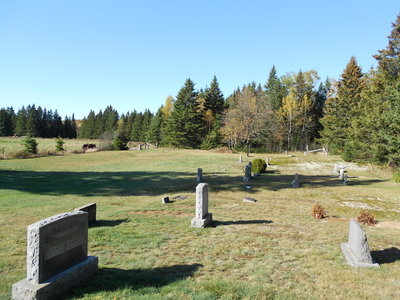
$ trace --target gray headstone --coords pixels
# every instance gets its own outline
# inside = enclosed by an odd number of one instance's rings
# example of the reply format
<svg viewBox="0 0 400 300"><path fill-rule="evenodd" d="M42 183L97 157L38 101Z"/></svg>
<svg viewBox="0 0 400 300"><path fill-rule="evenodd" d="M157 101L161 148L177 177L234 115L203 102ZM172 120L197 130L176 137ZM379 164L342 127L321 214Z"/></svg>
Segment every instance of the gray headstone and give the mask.
<svg viewBox="0 0 400 300"><path fill-rule="evenodd" d="M212 214L208 212L208 184L206 183L201 183L197 185L196 190L196 209L195 218L193 218L191 222L191 226L197 228L201 228L205 227L212 222Z"/></svg>
<svg viewBox="0 0 400 300"><path fill-rule="evenodd" d="M338 164L335 164L334 167L333 174L337 176L338 176L339 171L339 167Z"/></svg>
<svg viewBox="0 0 400 300"><path fill-rule="evenodd" d="M247 182L248 181L251 179L251 163L249 163L249 164L245 166L245 175L243 179L243 181Z"/></svg>
<svg viewBox="0 0 400 300"><path fill-rule="evenodd" d="M348 184L348 176L346 173L343 178L343 184L346 185Z"/></svg>
<svg viewBox="0 0 400 300"><path fill-rule="evenodd" d="M74 209L75 211L79 211L86 212L88 215L88 220L89 226L91 226L95 225L96 221L96 203L90 203L85 205Z"/></svg>
<svg viewBox="0 0 400 300"><path fill-rule="evenodd" d="M299 188L299 183L298 174L296 173L293 181L292 182L292 187L295 188Z"/></svg>
<svg viewBox="0 0 400 300"><path fill-rule="evenodd" d="M343 180L344 178L344 168L340 168L339 171L339 180Z"/></svg>
<svg viewBox="0 0 400 300"><path fill-rule="evenodd" d="M249 197L245 197L243 200L243 202L246 202L253 203L257 202L257 200L253 198Z"/></svg>
<svg viewBox="0 0 400 300"><path fill-rule="evenodd" d="M198 182L202 182L203 181L202 172L203 171L202 168L198 168L197 173L197 177L196 181Z"/></svg>
<svg viewBox="0 0 400 300"><path fill-rule="evenodd" d="M240 155L239 158L239 163L243 162L242 157L242 155Z"/></svg>
<svg viewBox="0 0 400 300"><path fill-rule="evenodd" d="M372 258L369 249L367 238L365 233L362 229L358 222L352 219L349 224L349 231L348 242L341 244L341 248L343 253L344 254L348 264L354 267L379 267L379 264L375 263Z"/></svg>
<svg viewBox="0 0 400 300"><path fill-rule="evenodd" d="M142 150L142 144L139 144L138 146L138 150Z"/></svg>
<svg viewBox="0 0 400 300"><path fill-rule="evenodd" d="M266 164L267 168L269 165L269 157L267 157L265 158Z"/></svg>
<svg viewBox="0 0 400 300"><path fill-rule="evenodd" d="M13 299L53 299L69 290L97 271L98 267L98 261L97 257L87 257L88 247L88 218L87 213L79 211L76 211L57 215L40 221L29 226L27 233L27 278L12 285L12 295Z"/></svg>
<svg viewBox="0 0 400 300"><path fill-rule="evenodd" d="M162 202L160 203L167 204L165 203L170 203L169 198L167 195L166 197L162 197Z"/></svg>

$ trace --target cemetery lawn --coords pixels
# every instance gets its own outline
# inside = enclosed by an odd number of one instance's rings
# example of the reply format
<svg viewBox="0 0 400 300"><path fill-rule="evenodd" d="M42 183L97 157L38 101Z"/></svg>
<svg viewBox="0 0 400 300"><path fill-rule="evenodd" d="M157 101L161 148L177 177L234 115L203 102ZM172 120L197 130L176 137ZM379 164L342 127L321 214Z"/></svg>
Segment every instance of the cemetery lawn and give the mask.
<svg viewBox="0 0 400 300"><path fill-rule="evenodd" d="M298 154L291 156L274 154L243 156L244 163L238 163L239 154L218 153L209 151L156 149L144 151L98 152L34 158L0 160L0 299L10 299L12 284L26 277L26 229L28 225L53 215L68 211L91 202L97 203L97 225L89 229L89 254L99 257L99 272L67 295L64 299L391 299L400 298L400 185L390 180L390 176L379 169L346 163L350 184L344 187L332 173L334 163L342 162L339 157L331 156ZM347 265L339 245L347 241L349 218L355 218L363 207L371 211L380 222L376 227L363 227L367 235L372 256L381 264L380 268L367 269L353 268ZM195 211L195 193L197 168L202 168L205 182L209 183L209 212L213 214L213 227L202 229L191 228L190 223ZM242 182L245 165L250 159L270 157L268 172L247 183ZM319 221L311 216L311 209L316 200L328 211L329 218ZM290 188L294 173L299 173L300 189ZM245 196L257 199L257 203L242 203ZM161 204L162 196L169 196L173 203Z"/></svg>

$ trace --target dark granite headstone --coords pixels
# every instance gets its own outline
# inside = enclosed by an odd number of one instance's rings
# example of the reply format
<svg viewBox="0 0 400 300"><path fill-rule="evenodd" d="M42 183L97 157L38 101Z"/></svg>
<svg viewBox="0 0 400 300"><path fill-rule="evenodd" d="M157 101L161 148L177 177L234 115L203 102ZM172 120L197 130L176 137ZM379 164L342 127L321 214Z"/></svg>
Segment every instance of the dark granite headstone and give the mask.
<svg viewBox="0 0 400 300"><path fill-rule="evenodd" d="M89 204L73 209L76 211L80 211L88 213L88 221L90 226L93 226L96 222L96 203L89 203Z"/></svg>

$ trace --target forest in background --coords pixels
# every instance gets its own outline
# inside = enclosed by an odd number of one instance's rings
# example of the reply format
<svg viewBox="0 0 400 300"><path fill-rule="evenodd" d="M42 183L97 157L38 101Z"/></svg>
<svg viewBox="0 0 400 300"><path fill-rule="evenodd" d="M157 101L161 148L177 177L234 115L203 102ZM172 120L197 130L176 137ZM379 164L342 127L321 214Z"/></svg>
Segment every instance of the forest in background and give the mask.
<svg viewBox="0 0 400 300"><path fill-rule="evenodd" d="M21 108L16 114L12 107L0 109L0 136L27 135L35 137L96 138L112 140L113 149L127 149L127 141L137 141L182 148L210 149L226 145L235 150L246 150L270 152L305 150L307 146L312 147L323 145L332 153L341 154L346 161L354 160L384 164L394 167L400 167L400 14L393 24L387 47L379 51L374 56L378 63L378 67L364 73L358 65L356 58L352 57L338 80L327 79L321 82L316 70L311 70L288 73L278 78L276 67L272 68L265 84L248 83L225 98L219 87L217 78L214 76L209 86L196 90L195 84L191 79L187 79L175 98L169 96L155 114L147 110L143 112L131 112L120 114L111 106L96 113L91 110L78 127L73 114L62 119L57 113L31 105Z"/></svg>

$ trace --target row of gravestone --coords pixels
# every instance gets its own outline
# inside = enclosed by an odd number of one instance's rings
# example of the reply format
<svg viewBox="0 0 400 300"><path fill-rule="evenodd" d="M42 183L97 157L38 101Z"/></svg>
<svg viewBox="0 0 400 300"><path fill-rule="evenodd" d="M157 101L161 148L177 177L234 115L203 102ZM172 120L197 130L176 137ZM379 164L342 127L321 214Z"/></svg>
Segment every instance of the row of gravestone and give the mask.
<svg viewBox="0 0 400 300"><path fill-rule="evenodd" d="M350 220L348 242L341 245L341 248L348 264L354 267L380 267L372 258L369 249L369 247L366 235L356 220ZM208 212L208 183L199 183L196 188L196 210L195 217L191 221L191 226L197 228L203 228L212 223L212 214Z"/></svg>
<svg viewBox="0 0 400 300"><path fill-rule="evenodd" d="M88 225L94 225L96 221L96 204L92 203L78 208L73 211L60 214L44 219L28 226L27 233L27 251L26 278L12 285L12 298L18 300L38 300L55 299L64 294L72 288L98 271L98 258L94 256L88 256Z"/></svg>
<svg viewBox="0 0 400 300"><path fill-rule="evenodd" d="M30 225L27 231L27 277L12 285L12 298L18 300L36 299L38 300L55 299L95 273L98 269L98 258L94 256L88 256L88 229L89 223L94 224L96 220L96 204L92 203L69 212L50 217ZM360 266L375 267L380 265L373 262L369 250L366 235L356 221L350 220L349 238L347 243L342 244L341 248L349 264L353 266ZM191 226L195 228L204 228L212 223L212 214L208 212L208 183L199 183L196 188L196 203L195 216L191 221Z"/></svg>

